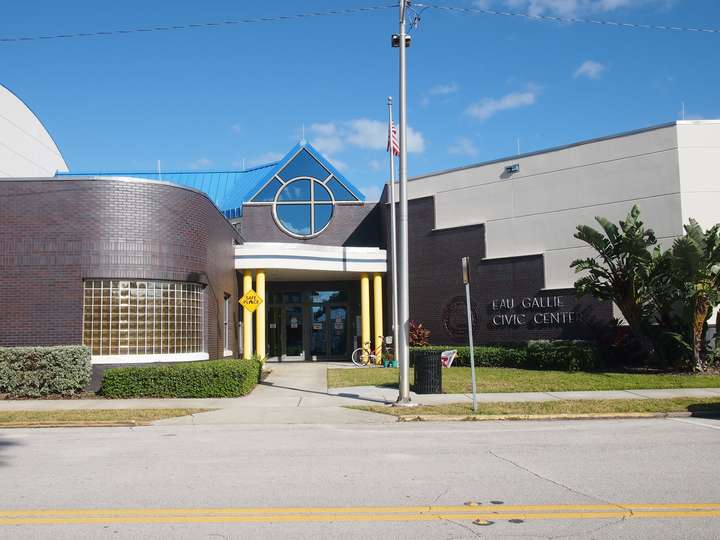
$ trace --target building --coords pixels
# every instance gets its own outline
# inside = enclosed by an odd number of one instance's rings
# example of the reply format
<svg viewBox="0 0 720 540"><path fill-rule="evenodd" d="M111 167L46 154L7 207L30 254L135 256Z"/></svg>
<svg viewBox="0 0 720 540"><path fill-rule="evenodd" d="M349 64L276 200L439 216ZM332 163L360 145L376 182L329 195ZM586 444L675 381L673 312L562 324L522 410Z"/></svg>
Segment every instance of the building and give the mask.
<svg viewBox="0 0 720 540"><path fill-rule="evenodd" d="M389 211L387 186L380 202L370 202L310 144L301 142L280 161L245 171L71 173L42 125L19 100L3 97L0 119L0 203L0 346L86 343L92 349L94 365L102 366L135 363L188 361L254 354L287 360L348 359L353 348L390 332ZM588 252L573 236L575 226L601 215L617 221L637 202L648 223L665 243L682 233L682 224L693 216L706 227L720 220L720 188L716 172L720 166L720 121L694 121L669 124L413 178L409 183L411 317L427 325L436 344L465 343L467 335L459 258L469 255L472 263L472 310L478 343L516 343L538 338L574 338L586 336L591 326L611 320L613 306L575 297L570 261ZM238 305L239 299L252 288L263 300L254 314ZM12 130L28 134L27 142L14 149L17 139Z"/></svg>
<svg viewBox="0 0 720 540"><path fill-rule="evenodd" d="M479 342L501 343L541 338L584 337L587 324L621 316L608 305L600 305L587 299L577 302L573 288L575 276L569 265L573 259L591 256L591 249L573 237L577 224L595 224L594 216L602 216L616 222L625 217L634 203L639 205L646 225L653 228L661 243L668 246L672 239L683 234L683 226L692 216L706 229L720 221L720 121L716 120L681 121L413 178L409 185L411 315L429 327L438 341L462 340L466 331L463 293L460 280L459 258L470 255L473 262L473 310ZM439 256L448 263L438 265Z"/></svg>

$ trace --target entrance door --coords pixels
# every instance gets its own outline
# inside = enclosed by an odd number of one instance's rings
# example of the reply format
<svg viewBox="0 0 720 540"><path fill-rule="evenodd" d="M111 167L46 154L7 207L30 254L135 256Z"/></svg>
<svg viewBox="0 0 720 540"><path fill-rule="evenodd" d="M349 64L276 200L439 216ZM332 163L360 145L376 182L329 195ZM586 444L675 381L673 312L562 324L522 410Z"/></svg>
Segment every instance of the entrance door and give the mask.
<svg viewBox="0 0 720 540"><path fill-rule="evenodd" d="M280 358L283 353L283 341L282 337L283 331L282 312L282 308L277 306L269 306L267 314L267 332L268 344L267 353L270 358Z"/></svg>
<svg viewBox="0 0 720 540"><path fill-rule="evenodd" d="M329 316L329 332L330 336L329 341L330 350L329 352L331 356L347 357L348 353L348 308L345 306L328 306Z"/></svg>
<svg viewBox="0 0 720 540"><path fill-rule="evenodd" d="M328 335L327 337L328 325L327 308L324 306L311 306L311 321L312 327L310 352L311 356L324 357L328 354Z"/></svg>
<svg viewBox="0 0 720 540"><path fill-rule="evenodd" d="M293 360L299 360L304 359L303 334L303 310L302 306L284 306L285 344L285 351L286 359Z"/></svg>
<svg viewBox="0 0 720 540"><path fill-rule="evenodd" d="M311 322L312 326L310 354L322 360L328 357L341 358L346 357L348 349L347 344L348 331L347 326L348 310L347 306L329 306L311 306Z"/></svg>

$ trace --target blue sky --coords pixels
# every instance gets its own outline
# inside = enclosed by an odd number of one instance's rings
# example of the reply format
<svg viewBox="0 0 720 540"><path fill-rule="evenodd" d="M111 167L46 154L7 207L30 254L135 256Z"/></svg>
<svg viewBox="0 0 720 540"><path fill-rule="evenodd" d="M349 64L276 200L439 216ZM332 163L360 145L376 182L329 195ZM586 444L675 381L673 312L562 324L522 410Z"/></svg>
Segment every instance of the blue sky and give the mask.
<svg viewBox="0 0 720 540"><path fill-rule="evenodd" d="M42 119L74 172L154 170L158 158L164 170L229 170L278 159L305 134L355 184L373 199L386 176L386 96L397 94L397 53L389 45L389 35L396 31L397 11L386 10L365 14L106 37L51 40L0 44L0 82L21 97ZM408 117L411 128L409 174L414 175L514 154L519 140L523 152L679 119L683 100L687 118L720 118L720 35L623 29L593 25L541 23L516 18L425 10L408 54ZM323 0L256 2L176 0L171 2L130 0L119 2L37 0L4 4L0 38L182 24L383 4L389 0ZM534 14L589 17L645 23L720 28L720 1L708 0L434 0L438 4L528 11Z"/></svg>

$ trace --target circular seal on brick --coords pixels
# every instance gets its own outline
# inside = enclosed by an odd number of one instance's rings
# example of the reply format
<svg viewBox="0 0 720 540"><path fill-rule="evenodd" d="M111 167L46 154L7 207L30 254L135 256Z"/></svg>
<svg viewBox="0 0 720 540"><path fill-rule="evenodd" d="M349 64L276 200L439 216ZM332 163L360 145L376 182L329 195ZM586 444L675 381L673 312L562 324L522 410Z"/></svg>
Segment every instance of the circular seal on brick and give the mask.
<svg viewBox="0 0 720 540"><path fill-rule="evenodd" d="M446 303L442 315L443 326L449 336L458 339L467 338L467 314L466 301L464 296L456 296ZM471 312L474 335L476 335L479 323L478 304L471 298Z"/></svg>

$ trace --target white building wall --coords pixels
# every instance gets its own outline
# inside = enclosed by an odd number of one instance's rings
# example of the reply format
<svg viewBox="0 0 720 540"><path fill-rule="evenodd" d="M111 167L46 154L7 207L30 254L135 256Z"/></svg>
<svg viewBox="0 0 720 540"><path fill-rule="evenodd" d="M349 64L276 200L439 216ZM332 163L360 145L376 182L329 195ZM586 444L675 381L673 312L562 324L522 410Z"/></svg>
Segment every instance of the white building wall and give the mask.
<svg viewBox="0 0 720 540"><path fill-rule="evenodd" d="M720 221L720 121L688 121L678 122L678 146L682 199L683 223L687 223L690 218L695 218L706 230Z"/></svg>
<svg viewBox="0 0 720 540"><path fill-rule="evenodd" d="M435 196L435 225L437 229L484 223L486 227L487 258L494 258L544 254L545 288L571 288L577 276L568 266L572 260L590 255L592 251L573 236L579 223L597 226L594 216L602 216L616 222L626 216L633 204L639 204L646 225L654 229L662 244L668 245L672 238L682 234L682 225L691 214L708 225L720 220L720 153L720 121L678 123L509 159L414 179L408 185L410 199L428 196ZM510 175L505 174L505 166L519 163L521 172Z"/></svg>
<svg viewBox="0 0 720 540"><path fill-rule="evenodd" d="M696 219L703 228L707 229L720 222L720 121L706 120L702 121L688 121L678 122L678 137L683 223L687 223L690 218ZM711 317L711 323L715 322L719 307L715 311Z"/></svg>
<svg viewBox="0 0 720 540"><path fill-rule="evenodd" d="M40 121L22 101L6 88L0 85L0 177L49 177L54 176L56 172L67 172L68 168L57 146Z"/></svg>

